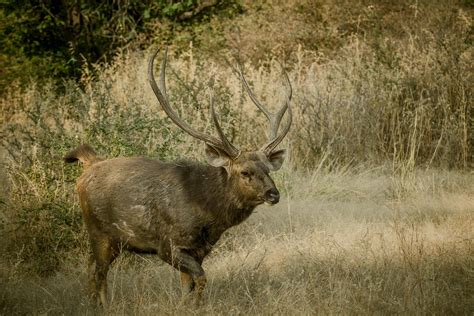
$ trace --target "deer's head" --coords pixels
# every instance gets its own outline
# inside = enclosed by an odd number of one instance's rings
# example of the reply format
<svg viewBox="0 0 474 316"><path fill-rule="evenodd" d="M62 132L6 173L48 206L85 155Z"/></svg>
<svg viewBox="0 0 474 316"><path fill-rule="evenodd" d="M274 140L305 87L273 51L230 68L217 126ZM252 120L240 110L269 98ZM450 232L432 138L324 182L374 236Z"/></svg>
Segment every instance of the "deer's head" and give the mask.
<svg viewBox="0 0 474 316"><path fill-rule="evenodd" d="M206 146L206 157L209 165L219 168L224 168L238 195L244 197L249 204L258 205L263 203L274 204L278 203L280 195L269 172L279 170L285 158L285 150L274 150L289 131L292 121L292 115L290 105L292 90L288 75L283 71L284 77L289 87L289 91L285 100L278 112L272 113L258 101L250 88L239 63L239 72L245 88L254 104L263 112L270 124L269 137L267 142L259 149L255 151L241 151L227 139L222 130L214 108L213 98L211 93L210 103L211 115L219 137L208 135L194 129L177 115L170 105L166 95L165 72L167 57L166 51L161 65L159 85L155 82L153 71L153 63L158 51L149 59L148 72L148 80L160 104L170 119L183 130L192 136L205 142ZM287 121L281 132L278 131L282 118L288 110L288 116Z"/></svg>

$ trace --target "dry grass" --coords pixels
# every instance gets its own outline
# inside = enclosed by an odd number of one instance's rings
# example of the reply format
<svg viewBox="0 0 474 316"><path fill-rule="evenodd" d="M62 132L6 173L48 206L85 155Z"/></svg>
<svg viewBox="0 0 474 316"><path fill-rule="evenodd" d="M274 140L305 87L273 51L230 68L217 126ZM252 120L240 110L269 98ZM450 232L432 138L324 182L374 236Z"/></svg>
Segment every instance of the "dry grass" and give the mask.
<svg viewBox="0 0 474 316"><path fill-rule="evenodd" d="M209 281L203 304L197 308L184 302L181 296L178 274L154 256L125 255L118 259L110 273L109 280L111 306L103 312L110 315L121 314L310 314L318 313L331 314L403 313L408 314L471 314L473 289L473 228L474 223L473 176L452 172L428 171L418 173L409 196L394 199L397 183L381 169L363 172L345 171L328 173L324 171L300 177L286 170L280 180L283 186L293 186L287 193L289 197L274 207L260 207L248 221L226 233L204 265ZM83 252L77 257L67 258L59 272L47 278L23 278L20 270L10 267L2 272L2 288L0 294L0 307L3 314L99 314L86 295L86 256Z"/></svg>

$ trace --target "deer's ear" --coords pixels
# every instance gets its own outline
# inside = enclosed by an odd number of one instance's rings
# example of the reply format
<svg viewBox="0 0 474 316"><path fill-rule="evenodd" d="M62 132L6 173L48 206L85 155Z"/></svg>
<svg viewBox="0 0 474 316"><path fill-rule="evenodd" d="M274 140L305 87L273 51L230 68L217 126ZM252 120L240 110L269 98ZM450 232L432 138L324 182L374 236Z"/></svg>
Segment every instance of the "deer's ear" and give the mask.
<svg viewBox="0 0 474 316"><path fill-rule="evenodd" d="M206 147L205 152L207 161L209 165L216 167L222 167L226 168L230 166L231 158L225 153L212 145L206 144Z"/></svg>
<svg viewBox="0 0 474 316"><path fill-rule="evenodd" d="M286 150L285 149L281 149L283 150L280 150L273 152L267 156L269 163L270 161L271 169L272 171L276 171L280 169L284 161L285 157Z"/></svg>

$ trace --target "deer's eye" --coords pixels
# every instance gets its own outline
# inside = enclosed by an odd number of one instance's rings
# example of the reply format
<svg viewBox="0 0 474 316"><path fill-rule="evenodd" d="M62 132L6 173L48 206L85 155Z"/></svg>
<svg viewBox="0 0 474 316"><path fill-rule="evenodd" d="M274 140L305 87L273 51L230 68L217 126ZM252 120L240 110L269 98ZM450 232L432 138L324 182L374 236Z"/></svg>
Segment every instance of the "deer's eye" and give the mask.
<svg viewBox="0 0 474 316"><path fill-rule="evenodd" d="M246 178L250 178L251 176L251 174L247 171L243 171L240 173L242 177Z"/></svg>

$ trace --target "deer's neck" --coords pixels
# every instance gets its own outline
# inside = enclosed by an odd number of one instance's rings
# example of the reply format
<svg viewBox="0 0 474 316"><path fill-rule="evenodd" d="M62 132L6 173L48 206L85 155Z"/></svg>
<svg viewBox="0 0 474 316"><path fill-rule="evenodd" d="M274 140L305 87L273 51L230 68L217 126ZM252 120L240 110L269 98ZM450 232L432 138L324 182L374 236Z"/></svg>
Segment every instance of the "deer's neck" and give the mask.
<svg viewBox="0 0 474 316"><path fill-rule="evenodd" d="M193 187L195 188L194 193L193 200L197 202L201 209L212 217L214 223L226 229L230 227L238 224L250 216L256 205L252 205L241 196L233 179L228 177L226 171L222 168L217 168L206 165L200 165L196 167L193 177L190 173L190 178L195 178Z"/></svg>

